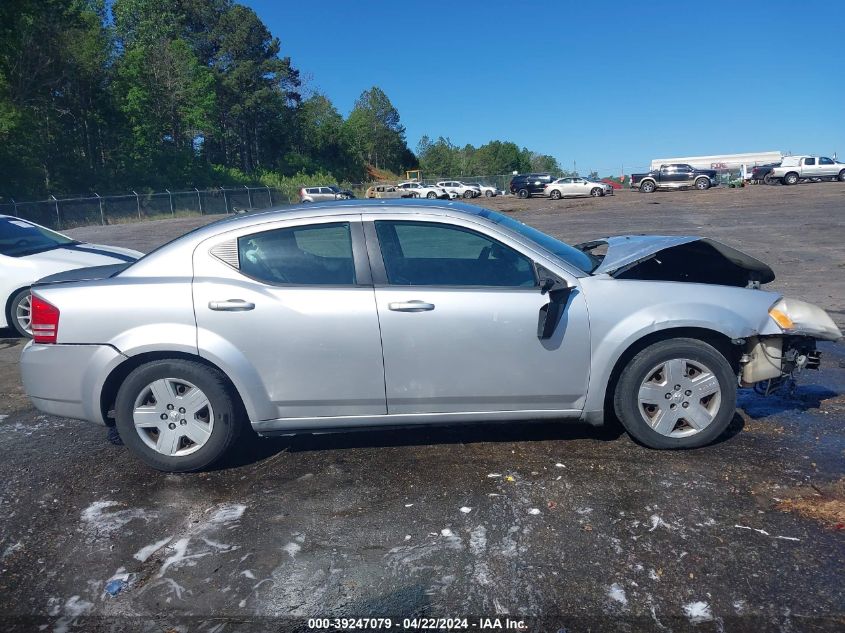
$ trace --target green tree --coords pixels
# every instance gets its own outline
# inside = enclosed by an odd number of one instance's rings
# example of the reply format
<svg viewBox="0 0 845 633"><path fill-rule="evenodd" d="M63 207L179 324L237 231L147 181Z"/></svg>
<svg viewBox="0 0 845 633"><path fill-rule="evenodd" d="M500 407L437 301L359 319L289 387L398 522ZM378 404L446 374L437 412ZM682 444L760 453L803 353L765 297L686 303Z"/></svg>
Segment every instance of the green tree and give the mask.
<svg viewBox="0 0 845 633"><path fill-rule="evenodd" d="M416 166L416 159L407 147L405 139L405 127L401 124L399 113L382 90L375 86L361 94L347 120L346 125L351 135L354 151L360 159L378 168L385 168L395 172Z"/></svg>

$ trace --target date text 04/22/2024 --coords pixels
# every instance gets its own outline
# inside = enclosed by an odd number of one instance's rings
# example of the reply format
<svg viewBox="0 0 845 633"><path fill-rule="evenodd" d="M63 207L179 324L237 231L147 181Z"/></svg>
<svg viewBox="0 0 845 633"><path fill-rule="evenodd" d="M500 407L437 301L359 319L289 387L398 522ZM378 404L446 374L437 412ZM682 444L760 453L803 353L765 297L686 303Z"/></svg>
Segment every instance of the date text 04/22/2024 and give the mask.
<svg viewBox="0 0 845 633"><path fill-rule="evenodd" d="M494 617L464 618L404 618L400 621L389 618L371 618L312 618L308 620L308 628L316 630L383 630L398 629L415 631L438 630L499 630L526 631L528 627L524 620Z"/></svg>

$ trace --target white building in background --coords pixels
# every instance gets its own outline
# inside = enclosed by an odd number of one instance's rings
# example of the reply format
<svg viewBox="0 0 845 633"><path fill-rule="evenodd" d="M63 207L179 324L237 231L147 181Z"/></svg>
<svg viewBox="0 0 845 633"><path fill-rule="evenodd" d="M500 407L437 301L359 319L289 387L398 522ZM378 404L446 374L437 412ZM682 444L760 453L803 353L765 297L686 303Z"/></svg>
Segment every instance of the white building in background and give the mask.
<svg viewBox="0 0 845 633"><path fill-rule="evenodd" d="M757 165L780 162L785 154L779 151L768 151L770 152L748 153L700 156L693 156L655 159L651 161L650 169L659 169L661 165L677 163L688 164L695 168L740 171L745 172Z"/></svg>

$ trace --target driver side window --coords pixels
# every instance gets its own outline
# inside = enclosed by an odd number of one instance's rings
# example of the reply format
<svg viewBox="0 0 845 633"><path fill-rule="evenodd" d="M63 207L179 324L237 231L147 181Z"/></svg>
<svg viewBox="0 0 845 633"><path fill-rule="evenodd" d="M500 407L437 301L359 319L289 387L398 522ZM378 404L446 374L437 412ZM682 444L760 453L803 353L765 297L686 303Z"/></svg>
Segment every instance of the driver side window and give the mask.
<svg viewBox="0 0 845 633"><path fill-rule="evenodd" d="M532 287L537 285L534 267L530 259L504 244L471 230L462 227L431 222L397 221L376 221L375 226L389 283L393 285L518 287Z"/></svg>

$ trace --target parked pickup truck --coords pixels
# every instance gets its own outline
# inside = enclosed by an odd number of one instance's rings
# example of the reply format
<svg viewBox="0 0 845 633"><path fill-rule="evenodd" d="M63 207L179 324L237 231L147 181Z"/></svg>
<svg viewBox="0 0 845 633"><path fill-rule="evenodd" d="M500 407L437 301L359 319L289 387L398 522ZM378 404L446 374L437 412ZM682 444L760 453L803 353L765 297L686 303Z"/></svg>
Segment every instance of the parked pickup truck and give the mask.
<svg viewBox="0 0 845 633"><path fill-rule="evenodd" d="M836 178L840 181L845 182L845 164L827 157L804 155L806 156L788 156L784 158L779 166L773 168L767 176L767 182L778 181L786 185L794 185L803 179L820 178Z"/></svg>
<svg viewBox="0 0 845 633"><path fill-rule="evenodd" d="M705 190L718 184L716 170L708 170L696 169L687 164L666 164L657 169L644 174L631 174L631 188L637 188L642 192L651 193L659 189L673 189L693 187L700 190Z"/></svg>

